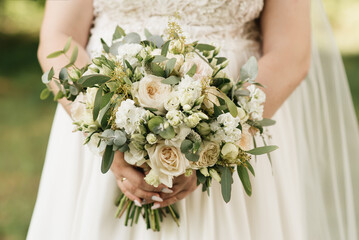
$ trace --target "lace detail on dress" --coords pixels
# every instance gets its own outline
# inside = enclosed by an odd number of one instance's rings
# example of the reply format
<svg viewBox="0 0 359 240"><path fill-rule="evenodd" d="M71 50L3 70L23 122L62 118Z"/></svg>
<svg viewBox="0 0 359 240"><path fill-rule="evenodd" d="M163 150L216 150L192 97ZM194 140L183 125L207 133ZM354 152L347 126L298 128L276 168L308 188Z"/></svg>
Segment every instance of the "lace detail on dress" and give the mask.
<svg viewBox="0 0 359 240"><path fill-rule="evenodd" d="M181 22L186 25L194 27L199 26L204 26L214 29L217 35L221 30L227 31L229 29L242 30L240 35L252 35L248 32L255 30L256 32L255 24L248 24L258 17L263 7L263 0L175 0L94 0L94 8L95 18L104 15L111 21L119 22L123 25L145 23L150 18L166 18L174 14L178 11L181 15Z"/></svg>

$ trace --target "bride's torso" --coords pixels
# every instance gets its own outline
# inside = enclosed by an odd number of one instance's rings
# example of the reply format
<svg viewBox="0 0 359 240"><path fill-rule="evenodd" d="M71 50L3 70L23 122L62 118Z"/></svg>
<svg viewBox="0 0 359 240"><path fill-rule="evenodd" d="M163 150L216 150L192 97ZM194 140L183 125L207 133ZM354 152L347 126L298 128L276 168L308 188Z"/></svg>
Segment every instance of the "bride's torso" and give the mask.
<svg viewBox="0 0 359 240"><path fill-rule="evenodd" d="M94 12L95 19L87 49L91 55L98 55L101 51L102 46L99 38L103 38L107 43L111 43L112 35L117 24L127 32L137 32L141 34L146 28L154 34L162 34L167 25L169 16L173 16L177 11L180 15L181 19L181 25L190 40L197 40L204 42L213 43L221 47L222 54L231 60L229 68L233 75L237 75L239 67L242 64L252 55L260 56L260 36L259 29L256 22L263 8L263 0L167 0L93 0Z"/></svg>

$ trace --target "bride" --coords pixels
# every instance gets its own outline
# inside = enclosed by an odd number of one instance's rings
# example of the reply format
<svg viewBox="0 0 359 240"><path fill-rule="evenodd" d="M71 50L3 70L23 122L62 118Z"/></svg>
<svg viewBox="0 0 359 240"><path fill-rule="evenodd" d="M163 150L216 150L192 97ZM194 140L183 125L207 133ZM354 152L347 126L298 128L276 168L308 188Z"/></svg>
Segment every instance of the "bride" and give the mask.
<svg viewBox="0 0 359 240"><path fill-rule="evenodd" d="M238 178L234 179L231 202L226 205L222 199L219 184L215 182L209 197L196 186L196 177L178 177L172 189L163 186L155 188L143 182L143 172L125 163L122 153L117 152L110 172L104 175L100 173L101 160L82 145L84 138L80 133L72 133L71 106L65 99L60 100L54 120L37 200L27 238L31 240L52 239L221 239L357 239L358 193L352 183L357 183L359 150L359 138L357 124L341 60L333 40L320 0L155 0L74 0L70 1L47 1L37 56L44 71L53 66L58 70L67 63L67 58L46 59L48 54L62 48L70 35L80 49L76 64L81 67L88 63L90 58L101 53L100 37L109 43L116 25L120 25L127 32L141 32L145 28L156 34L163 32L169 16L177 11L181 12L183 28L190 38L219 45L223 55L230 59L229 72L233 77L238 76L241 65L251 56L259 58L259 74L257 81L266 86L265 117L273 117L278 123L270 129L271 141L281 148L272 154L272 165L265 159L258 158L254 165L256 176L252 178L253 195L249 197L245 194ZM146 231L144 220L134 227L125 227L122 219L114 219L114 201L120 190L139 205L154 202L156 208L175 203L181 217L179 227L172 221L164 220L160 232Z"/></svg>

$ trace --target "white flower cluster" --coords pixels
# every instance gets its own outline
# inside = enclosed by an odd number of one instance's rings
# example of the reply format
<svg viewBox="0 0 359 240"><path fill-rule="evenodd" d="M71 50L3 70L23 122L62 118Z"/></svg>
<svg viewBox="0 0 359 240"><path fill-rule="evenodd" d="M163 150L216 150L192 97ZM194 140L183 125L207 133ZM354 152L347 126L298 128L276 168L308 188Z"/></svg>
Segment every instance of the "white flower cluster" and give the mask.
<svg viewBox="0 0 359 240"><path fill-rule="evenodd" d="M202 85L200 81L197 81L191 77L187 75L185 75L180 82L177 87L177 95L178 93L180 103L184 110L187 111L191 109L198 98L201 97L202 91Z"/></svg>
<svg viewBox="0 0 359 240"><path fill-rule="evenodd" d="M240 118L238 117L234 117L229 113L225 113L218 116L217 120L210 123L210 127L212 132L214 132L210 135L210 139L215 142L236 142L240 140L241 136L241 131L238 127L238 126L240 122Z"/></svg>
<svg viewBox="0 0 359 240"><path fill-rule="evenodd" d="M147 111L144 109L140 107L136 107L134 101L130 99L126 99L128 100L123 101L119 107L118 108L116 114L116 118L115 122L117 127L121 129L124 129L126 133L131 135L136 131L138 131L140 126L145 120L147 115Z"/></svg>
<svg viewBox="0 0 359 240"><path fill-rule="evenodd" d="M266 98L266 97L265 93L254 85L251 85L246 89L249 90L250 94L249 96L240 96L238 99L238 103L247 113L252 120L259 121L263 119L263 112L264 108L263 103L265 102Z"/></svg>
<svg viewBox="0 0 359 240"><path fill-rule="evenodd" d="M136 65L138 62L138 58L137 60L136 56L143 48L143 46L139 44L129 43L128 43L121 45L118 49L118 53L116 56L118 60L123 61L123 59L127 60L131 65Z"/></svg>

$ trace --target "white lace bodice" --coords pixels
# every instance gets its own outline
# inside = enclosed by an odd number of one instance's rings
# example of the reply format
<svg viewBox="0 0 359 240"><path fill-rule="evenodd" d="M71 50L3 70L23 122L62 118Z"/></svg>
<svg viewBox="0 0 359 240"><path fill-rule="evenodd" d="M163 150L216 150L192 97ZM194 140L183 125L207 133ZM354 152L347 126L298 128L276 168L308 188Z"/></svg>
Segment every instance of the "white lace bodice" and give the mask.
<svg viewBox="0 0 359 240"><path fill-rule="evenodd" d="M135 32L142 33L145 27L154 34L161 34L167 25L168 17L173 15L179 11L181 18L181 25L184 31L188 35L190 40L198 40L204 42L209 42L221 46L222 51L235 51L235 55L242 55L240 62L245 61L249 56L254 55L258 56L260 53L260 34L255 20L258 18L263 8L264 0L93 0L95 18L88 47L88 51L94 55L98 54L101 50L100 37L109 43L116 25L120 26L127 32Z"/></svg>

